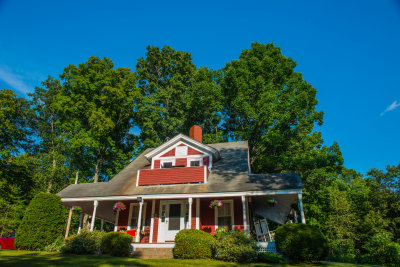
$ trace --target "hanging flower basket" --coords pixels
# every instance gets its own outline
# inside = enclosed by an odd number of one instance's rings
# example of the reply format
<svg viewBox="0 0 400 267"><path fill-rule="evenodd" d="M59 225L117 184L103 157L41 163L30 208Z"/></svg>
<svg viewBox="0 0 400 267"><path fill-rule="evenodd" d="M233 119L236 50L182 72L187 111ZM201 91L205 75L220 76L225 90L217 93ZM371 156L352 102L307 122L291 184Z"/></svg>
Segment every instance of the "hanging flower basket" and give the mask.
<svg viewBox="0 0 400 267"><path fill-rule="evenodd" d="M209 207L212 208L217 208L223 205L223 202L219 200L213 200L212 202L211 200Z"/></svg>
<svg viewBox="0 0 400 267"><path fill-rule="evenodd" d="M273 207L274 206L279 203L278 202L275 198L271 198L273 199L267 199L267 203L268 205Z"/></svg>
<svg viewBox="0 0 400 267"><path fill-rule="evenodd" d="M124 203L120 202L116 202L113 206L113 210L115 214L118 211L122 211L126 209L126 205Z"/></svg>

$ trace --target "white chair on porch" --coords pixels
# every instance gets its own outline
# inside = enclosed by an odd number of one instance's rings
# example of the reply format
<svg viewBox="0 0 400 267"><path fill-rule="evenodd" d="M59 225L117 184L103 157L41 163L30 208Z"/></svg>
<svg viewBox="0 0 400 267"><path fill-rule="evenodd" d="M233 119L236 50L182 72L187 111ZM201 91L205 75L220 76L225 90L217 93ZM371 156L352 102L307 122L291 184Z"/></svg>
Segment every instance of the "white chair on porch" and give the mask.
<svg viewBox="0 0 400 267"><path fill-rule="evenodd" d="M257 241L260 242L264 242L265 240L264 234L262 232L260 224L257 220L256 222L255 220L254 225L256 233Z"/></svg>
<svg viewBox="0 0 400 267"><path fill-rule="evenodd" d="M272 233L269 229L268 224L266 219L262 219L261 221L260 219L260 223L262 231L267 242L274 242L274 233Z"/></svg>

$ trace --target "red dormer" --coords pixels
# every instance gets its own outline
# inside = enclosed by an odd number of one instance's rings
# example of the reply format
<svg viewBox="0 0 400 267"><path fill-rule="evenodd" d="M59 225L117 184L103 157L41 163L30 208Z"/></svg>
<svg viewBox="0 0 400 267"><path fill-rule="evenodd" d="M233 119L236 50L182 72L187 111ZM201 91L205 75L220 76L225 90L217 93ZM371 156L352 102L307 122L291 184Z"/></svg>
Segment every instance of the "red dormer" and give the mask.
<svg viewBox="0 0 400 267"><path fill-rule="evenodd" d="M151 169L138 171L137 186L162 185L171 184L206 183L208 175L212 168L213 161L219 159L219 154L217 150L202 143L202 131L200 126L193 126L190 130L190 137L180 134L148 153L144 156L151 162Z"/></svg>

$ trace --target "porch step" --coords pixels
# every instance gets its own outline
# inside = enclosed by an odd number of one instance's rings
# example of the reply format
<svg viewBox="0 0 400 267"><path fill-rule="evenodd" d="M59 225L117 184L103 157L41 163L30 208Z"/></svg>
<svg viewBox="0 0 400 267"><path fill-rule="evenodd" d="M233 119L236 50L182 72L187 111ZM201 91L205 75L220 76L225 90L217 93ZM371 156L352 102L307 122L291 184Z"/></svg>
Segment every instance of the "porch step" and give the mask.
<svg viewBox="0 0 400 267"><path fill-rule="evenodd" d="M132 252L131 257L139 258L144 259L169 259L173 258L173 248L134 248L136 249Z"/></svg>

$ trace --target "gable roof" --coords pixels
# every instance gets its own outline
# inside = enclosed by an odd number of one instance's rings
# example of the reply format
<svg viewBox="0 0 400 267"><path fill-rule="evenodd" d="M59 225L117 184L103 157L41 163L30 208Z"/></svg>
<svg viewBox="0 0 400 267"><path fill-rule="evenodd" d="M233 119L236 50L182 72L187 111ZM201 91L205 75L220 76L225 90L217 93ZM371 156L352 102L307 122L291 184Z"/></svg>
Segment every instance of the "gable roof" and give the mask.
<svg viewBox="0 0 400 267"><path fill-rule="evenodd" d="M173 146L180 141L182 141L194 147L203 151L206 151L213 155L213 160L218 160L220 157L218 150L209 145L204 144L190 137L183 134L179 134L174 137L168 141L156 148L143 155L147 158L150 162L152 158L158 154L164 151Z"/></svg>
<svg viewBox="0 0 400 267"><path fill-rule="evenodd" d="M242 141L238 142L233 142L210 144L208 146L218 151L220 159L214 163L206 184L190 184L147 186L142 186L136 187L137 174L138 170L151 168L151 160L145 157L154 149L147 149L111 180L107 182L84 184L72 184L57 194L64 198L87 197L116 196L148 195L159 194L185 194L208 193L231 192L254 191L281 190L302 189L303 187L300 177L296 174L292 173L280 174L250 174L248 162L248 145L247 141Z"/></svg>

